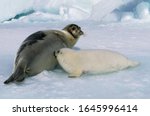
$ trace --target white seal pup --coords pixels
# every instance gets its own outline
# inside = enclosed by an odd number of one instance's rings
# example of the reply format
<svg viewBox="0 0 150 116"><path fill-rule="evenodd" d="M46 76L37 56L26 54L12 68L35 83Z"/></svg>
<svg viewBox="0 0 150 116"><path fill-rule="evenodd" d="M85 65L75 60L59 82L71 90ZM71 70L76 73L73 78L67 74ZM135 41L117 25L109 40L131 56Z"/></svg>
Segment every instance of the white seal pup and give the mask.
<svg viewBox="0 0 150 116"><path fill-rule="evenodd" d="M63 30L51 30L39 31L35 33L34 33L25 39L22 44L18 51L17 56L15 62L15 67L13 73L4 83L7 84L11 82L15 81L19 82L24 80L26 78L24 77L33 76L43 71L44 70L50 70L54 69L58 62L57 61L54 55L54 51L58 50L65 47L72 48L78 40L81 35L83 35L83 32L79 26L75 24L69 24L71 25L67 25Z"/></svg>
<svg viewBox="0 0 150 116"><path fill-rule="evenodd" d="M69 73L69 77L78 77L82 74L88 72L86 73L98 74L103 73L107 73L121 70L126 68L133 67L137 66L139 63L134 61L132 61L127 58L121 54L113 51L98 49L100 50L74 50L67 48L63 48L58 51L55 52L55 56L56 56L59 63L64 70Z"/></svg>

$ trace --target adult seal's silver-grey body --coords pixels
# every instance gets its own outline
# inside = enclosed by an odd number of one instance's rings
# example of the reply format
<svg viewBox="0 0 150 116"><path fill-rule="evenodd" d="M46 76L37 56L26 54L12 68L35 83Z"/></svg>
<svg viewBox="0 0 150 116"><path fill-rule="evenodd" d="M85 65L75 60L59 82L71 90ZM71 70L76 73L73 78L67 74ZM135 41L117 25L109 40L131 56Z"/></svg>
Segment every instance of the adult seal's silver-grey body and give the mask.
<svg viewBox="0 0 150 116"><path fill-rule="evenodd" d="M83 35L83 32L79 26L75 24L69 24L71 25L67 25L64 29L60 30L53 30L39 31L31 35L26 39L23 42L20 48L19 48L15 62L15 66L13 74L3 83L6 84L7 84L14 81L20 82L24 80L26 78L24 77L33 76L43 71L44 70L51 70L55 68L57 64L57 61L54 55L54 51L56 51L62 48L69 47L67 48L72 48L75 44L81 35Z"/></svg>

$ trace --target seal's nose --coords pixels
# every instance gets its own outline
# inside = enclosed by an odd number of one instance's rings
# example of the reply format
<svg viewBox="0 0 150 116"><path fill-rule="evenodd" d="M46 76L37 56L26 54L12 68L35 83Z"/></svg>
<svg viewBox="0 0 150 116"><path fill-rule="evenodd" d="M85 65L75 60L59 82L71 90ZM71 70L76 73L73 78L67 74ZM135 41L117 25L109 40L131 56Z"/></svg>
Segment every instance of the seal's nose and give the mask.
<svg viewBox="0 0 150 116"><path fill-rule="evenodd" d="M81 29L80 31L80 35L84 35L84 33Z"/></svg>

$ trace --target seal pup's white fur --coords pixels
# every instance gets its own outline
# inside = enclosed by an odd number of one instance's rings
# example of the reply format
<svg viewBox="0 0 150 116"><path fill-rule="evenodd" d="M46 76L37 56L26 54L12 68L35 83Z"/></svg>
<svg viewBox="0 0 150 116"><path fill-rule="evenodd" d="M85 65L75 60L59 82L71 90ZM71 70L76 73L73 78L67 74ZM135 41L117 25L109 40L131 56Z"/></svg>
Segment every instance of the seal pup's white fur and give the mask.
<svg viewBox="0 0 150 116"><path fill-rule="evenodd" d="M139 63L128 59L128 58L119 53L113 51L98 49L100 50L74 50L67 48L63 48L56 52L55 53L55 54L59 63L64 70L69 73L69 77L78 77L82 75L80 74L86 73L86 72L94 74L97 73L107 73L117 71L131 67L134 67L138 65Z"/></svg>

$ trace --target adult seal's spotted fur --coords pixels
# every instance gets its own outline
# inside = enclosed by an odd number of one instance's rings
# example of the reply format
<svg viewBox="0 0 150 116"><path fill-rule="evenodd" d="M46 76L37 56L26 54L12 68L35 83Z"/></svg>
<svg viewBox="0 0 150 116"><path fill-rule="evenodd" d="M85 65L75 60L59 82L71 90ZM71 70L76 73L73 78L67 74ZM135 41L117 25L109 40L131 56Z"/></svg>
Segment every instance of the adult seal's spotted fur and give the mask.
<svg viewBox="0 0 150 116"><path fill-rule="evenodd" d="M25 40L23 42L17 53L17 56L15 62L15 66L13 74L3 83L6 84L7 84L14 81L20 82L24 80L26 78L24 77L33 76L43 71L44 70L51 70L55 68L57 64L57 61L54 55L54 51L56 51L62 48L69 47L67 48L72 48L75 44L81 35L83 35L83 32L79 26L75 24L69 24L71 25L67 25L64 29L60 30L53 30L39 31L31 35Z"/></svg>

